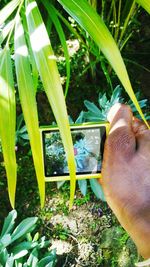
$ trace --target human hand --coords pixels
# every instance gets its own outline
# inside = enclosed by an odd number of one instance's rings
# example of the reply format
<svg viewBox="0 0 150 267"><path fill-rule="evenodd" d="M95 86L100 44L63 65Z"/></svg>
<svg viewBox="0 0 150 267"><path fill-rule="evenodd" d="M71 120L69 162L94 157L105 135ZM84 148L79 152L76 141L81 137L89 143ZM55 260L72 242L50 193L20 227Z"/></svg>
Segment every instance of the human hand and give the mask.
<svg viewBox="0 0 150 267"><path fill-rule="evenodd" d="M102 181L100 181L104 191L106 199L110 207L113 211L121 224L129 234L135 243L140 254L145 258L150 258L150 132L144 124L137 119L133 119L133 115L131 110L128 106L117 103L112 107L108 115L108 119L110 122L110 131L105 144L104 154L104 158L102 166Z"/></svg>

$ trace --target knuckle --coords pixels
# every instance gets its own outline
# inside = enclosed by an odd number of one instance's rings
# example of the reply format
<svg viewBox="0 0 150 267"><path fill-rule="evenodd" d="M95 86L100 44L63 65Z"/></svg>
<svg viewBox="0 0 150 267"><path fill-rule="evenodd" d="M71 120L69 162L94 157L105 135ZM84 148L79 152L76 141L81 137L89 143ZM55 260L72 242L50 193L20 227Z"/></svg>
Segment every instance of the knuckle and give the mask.
<svg viewBox="0 0 150 267"><path fill-rule="evenodd" d="M133 144L133 139L132 135L128 133L128 132L123 129L118 129L118 130L111 133L106 142L106 147L112 151L118 151L122 150L124 152L129 150Z"/></svg>

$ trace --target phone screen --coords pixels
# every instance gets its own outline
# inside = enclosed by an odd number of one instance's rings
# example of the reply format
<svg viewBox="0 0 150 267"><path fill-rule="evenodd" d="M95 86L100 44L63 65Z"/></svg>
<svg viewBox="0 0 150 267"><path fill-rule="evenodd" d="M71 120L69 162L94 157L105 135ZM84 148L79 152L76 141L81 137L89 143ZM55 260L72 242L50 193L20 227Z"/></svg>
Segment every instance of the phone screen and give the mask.
<svg viewBox="0 0 150 267"><path fill-rule="evenodd" d="M71 129L71 133L73 142L74 153L76 166L76 174L88 174L97 173L101 172L102 159L103 155L104 142L106 137L106 130L105 126L98 126L100 127ZM43 143L44 161L45 175L46 177L65 176L69 174L66 156L60 135L58 130L46 130L42 132Z"/></svg>

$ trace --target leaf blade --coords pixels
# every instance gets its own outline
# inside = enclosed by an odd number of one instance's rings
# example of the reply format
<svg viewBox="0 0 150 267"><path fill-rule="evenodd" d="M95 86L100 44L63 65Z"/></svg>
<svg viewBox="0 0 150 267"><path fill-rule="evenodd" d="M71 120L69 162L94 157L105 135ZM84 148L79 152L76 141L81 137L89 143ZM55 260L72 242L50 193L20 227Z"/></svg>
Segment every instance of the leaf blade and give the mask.
<svg viewBox="0 0 150 267"><path fill-rule="evenodd" d="M87 192L87 180L83 179L85 180L78 180L78 184L82 194L85 196L86 196Z"/></svg>
<svg viewBox="0 0 150 267"><path fill-rule="evenodd" d="M46 7L47 11L49 14L52 20L59 36L59 38L61 42L61 44L64 50L64 53L66 61L66 72L67 76L65 92L65 97L66 97L68 92L70 79L70 58L66 41L65 35L62 27L60 22L58 18L56 8L55 10L54 6L47 2L43 2L44 6Z"/></svg>
<svg viewBox="0 0 150 267"><path fill-rule="evenodd" d="M44 88L51 106L59 128L61 137L63 142L67 157L69 171L70 173L70 209L73 202L76 184L76 175L75 177L76 169L73 147L68 118L64 96L57 67L56 63L56 59L53 52L46 29L39 11L37 5L35 1L27 1L27 5L26 12L28 27L30 35L30 39L32 48L37 66ZM41 36L41 31L42 33L42 39Z"/></svg>
<svg viewBox="0 0 150 267"><path fill-rule="evenodd" d="M0 55L1 60L0 63L0 86L1 90L0 95L0 134L2 147L4 158L6 172L7 176L8 190L10 202L12 207L14 208L15 202L16 183L17 179L16 157L15 152L15 124L16 120L15 107L15 94L14 87L12 70L10 52L8 47L6 46ZM7 128L6 130L6 126L7 124Z"/></svg>
<svg viewBox="0 0 150 267"><path fill-rule="evenodd" d="M139 4L150 14L150 1L148 0L137 0L135 1Z"/></svg>
<svg viewBox="0 0 150 267"><path fill-rule="evenodd" d="M43 170L44 169L42 155L42 149L40 143L40 137L38 119L38 115L35 96L35 90L33 80L31 75L31 71L28 56L28 51L25 40L23 27L19 16L18 18L15 29L15 64L19 91L20 99L28 132L31 146L34 164L38 183L39 191L40 195L41 205L43 208L45 197L45 182Z"/></svg>
<svg viewBox="0 0 150 267"><path fill-rule="evenodd" d="M13 211L9 212L8 216L5 218L3 226L1 233L0 239L1 238L5 235L11 232L12 229L14 225L16 217L17 217L17 213L16 210L11 210Z"/></svg>
<svg viewBox="0 0 150 267"><path fill-rule="evenodd" d="M93 191L97 198L103 200L101 201L106 201L105 198L103 190L101 186L98 182L97 179L90 179L89 182L90 180L90 184Z"/></svg>
<svg viewBox="0 0 150 267"><path fill-rule="evenodd" d="M32 230L34 229L32 228L36 226L35 225L38 219L37 217L30 217L25 219L14 229L14 230L11 236L12 242L13 242L23 236L28 233Z"/></svg>
<svg viewBox="0 0 150 267"><path fill-rule="evenodd" d="M0 25L4 23L7 18L9 17L19 4L20 2L20 0L13 0L5 6L4 7L0 12Z"/></svg>
<svg viewBox="0 0 150 267"><path fill-rule="evenodd" d="M14 21L15 20L12 20L8 22L5 26L0 32L0 45L1 45L8 35L13 25Z"/></svg>

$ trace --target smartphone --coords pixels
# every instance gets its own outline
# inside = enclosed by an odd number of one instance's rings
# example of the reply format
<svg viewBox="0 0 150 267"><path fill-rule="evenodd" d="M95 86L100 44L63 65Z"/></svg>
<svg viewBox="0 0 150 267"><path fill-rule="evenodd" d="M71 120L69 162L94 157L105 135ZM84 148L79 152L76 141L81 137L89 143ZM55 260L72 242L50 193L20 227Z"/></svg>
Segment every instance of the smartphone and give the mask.
<svg viewBox="0 0 150 267"><path fill-rule="evenodd" d="M105 139L109 129L109 123L84 123L80 125L72 125L70 126L73 144L74 152L76 167L76 179L101 178L101 171ZM40 127L42 149L43 151L44 171L45 181L57 181L68 180L70 179L69 174L66 155L58 127Z"/></svg>

